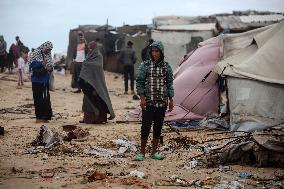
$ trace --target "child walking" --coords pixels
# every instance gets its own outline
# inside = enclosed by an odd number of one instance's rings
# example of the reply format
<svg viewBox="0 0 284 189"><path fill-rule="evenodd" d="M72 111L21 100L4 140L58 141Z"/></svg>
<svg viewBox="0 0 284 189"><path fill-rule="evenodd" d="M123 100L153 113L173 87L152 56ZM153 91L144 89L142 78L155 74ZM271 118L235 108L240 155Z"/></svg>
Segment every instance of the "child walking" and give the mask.
<svg viewBox="0 0 284 189"><path fill-rule="evenodd" d="M141 149L140 153L136 155L135 160L139 161L143 161L145 158L145 150L147 143L148 138L152 124L154 121L153 130L153 136L151 158L159 160L164 159L157 151L166 110L168 105L169 112L173 110L173 98L174 94L173 83L173 73L169 63L164 61L164 49L163 44L159 41L155 41L150 47L151 59L145 61L140 65L137 76L136 81L136 85L137 93L141 98L140 105L142 109L142 115L141 138Z"/></svg>
<svg viewBox="0 0 284 189"><path fill-rule="evenodd" d="M23 86L23 70L25 66L25 62L27 59L27 54L25 52L21 52L20 58L16 61L18 61L18 86L20 89L20 86Z"/></svg>

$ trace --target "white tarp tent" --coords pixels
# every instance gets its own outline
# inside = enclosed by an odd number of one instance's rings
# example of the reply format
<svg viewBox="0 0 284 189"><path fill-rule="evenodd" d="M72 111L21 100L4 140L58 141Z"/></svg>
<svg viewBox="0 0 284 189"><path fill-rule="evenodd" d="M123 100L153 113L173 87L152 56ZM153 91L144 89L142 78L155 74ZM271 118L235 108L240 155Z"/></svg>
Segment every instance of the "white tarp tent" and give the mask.
<svg viewBox="0 0 284 189"><path fill-rule="evenodd" d="M227 81L229 105L231 130L253 130L256 127L267 127L284 122L284 55L283 51L284 47L284 22L240 34L231 34L220 37L223 43L223 59L215 66L214 71L220 74L227 76ZM253 122L256 124L245 124ZM248 128L249 126L254 128Z"/></svg>

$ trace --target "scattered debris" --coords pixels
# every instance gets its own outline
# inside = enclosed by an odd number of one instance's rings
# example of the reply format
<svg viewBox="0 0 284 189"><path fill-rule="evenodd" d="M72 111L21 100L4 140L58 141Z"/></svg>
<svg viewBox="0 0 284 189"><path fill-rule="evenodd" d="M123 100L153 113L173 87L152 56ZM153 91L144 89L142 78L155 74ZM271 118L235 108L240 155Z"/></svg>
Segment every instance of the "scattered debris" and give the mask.
<svg viewBox="0 0 284 189"><path fill-rule="evenodd" d="M44 148L49 148L53 146L58 144L62 144L62 140L58 133L53 133L47 126L43 125L40 128L39 134L37 136L35 140L31 143L33 147L34 146L44 146Z"/></svg>
<svg viewBox="0 0 284 189"><path fill-rule="evenodd" d="M149 183L143 179L142 179L135 177L129 177L125 178L112 178L108 181L111 183L115 183L113 184L117 185L121 184L120 185L132 186L134 188L141 187L146 189L150 189L153 188L153 184Z"/></svg>
<svg viewBox="0 0 284 189"><path fill-rule="evenodd" d="M53 178L55 174L55 171L52 169L43 169L45 170L41 170L40 173L41 177L46 179Z"/></svg>
<svg viewBox="0 0 284 189"><path fill-rule="evenodd" d="M18 169L14 167L13 166L11 170L14 174L19 173L23 173L23 168L20 168Z"/></svg>
<svg viewBox="0 0 284 189"><path fill-rule="evenodd" d="M229 129L229 125L227 121L223 118L221 117L217 114L213 113L214 114L210 114L205 117L205 118L200 121L200 125L205 127L212 128L222 128Z"/></svg>
<svg viewBox="0 0 284 189"><path fill-rule="evenodd" d="M71 141L73 139L80 139L84 138L89 135L90 135L90 134L87 129L82 130L84 129L81 128L76 126L74 128L74 125L70 126L69 124L68 128L66 125L63 129L64 130L70 130L66 132L64 132L63 139L65 141Z"/></svg>
<svg viewBox="0 0 284 189"><path fill-rule="evenodd" d="M220 177L210 178L212 177L207 177L206 179L202 181L205 186L213 186L219 183L220 181Z"/></svg>
<svg viewBox="0 0 284 189"><path fill-rule="evenodd" d="M246 188L237 181L232 181L231 184L231 189L243 189Z"/></svg>
<svg viewBox="0 0 284 189"><path fill-rule="evenodd" d="M14 114L30 114L32 113L32 109L34 105L32 104L24 104L26 105L21 105L16 107L6 108L4 108L0 109L0 114L5 114L9 113Z"/></svg>
<svg viewBox="0 0 284 189"><path fill-rule="evenodd" d="M174 146L172 147L176 149L179 148L188 149L193 145L195 145L199 143L199 142L193 139L194 138L186 137L175 137L177 138L173 138L169 139L169 143Z"/></svg>
<svg viewBox="0 0 284 189"><path fill-rule="evenodd" d="M188 167L186 164L185 168L188 169L192 169L196 167L198 163L198 161L194 159L192 161L188 162Z"/></svg>
<svg viewBox="0 0 284 189"><path fill-rule="evenodd" d="M115 140L111 141L117 145L122 146L119 148L119 152L122 153L123 153L129 149L134 152L136 152L137 151L136 144L133 142L126 140L120 139Z"/></svg>
<svg viewBox="0 0 284 189"><path fill-rule="evenodd" d="M75 130L78 126L76 125L63 125L62 128L63 126L63 131L68 132Z"/></svg>
<svg viewBox="0 0 284 189"><path fill-rule="evenodd" d="M199 121L192 120L190 121L170 121L168 124L168 125L180 127L184 127L195 126L199 125Z"/></svg>
<svg viewBox="0 0 284 189"><path fill-rule="evenodd" d="M213 189L225 189L230 188L229 185L229 183L226 177L222 176L220 176L220 182L213 187Z"/></svg>
<svg viewBox="0 0 284 189"><path fill-rule="evenodd" d="M170 178L171 183L177 186L182 186L187 187L192 185L187 181L186 180L181 178L177 175L172 175Z"/></svg>
<svg viewBox="0 0 284 189"><path fill-rule="evenodd" d="M231 140L220 146L209 149L209 153L205 154L204 162L206 162L208 167L213 167L217 165L224 164L232 163L251 164L255 164L260 167L265 166L284 167L284 149L283 147L284 135L280 136L279 134L274 137L272 133L264 135L263 132L259 133L253 132L255 133L246 133L243 135L236 136L233 140Z"/></svg>
<svg viewBox="0 0 284 189"><path fill-rule="evenodd" d="M137 170L133 170L135 171L131 171L129 175L131 176L135 176L142 179L145 178L145 173L142 172Z"/></svg>
<svg viewBox="0 0 284 189"><path fill-rule="evenodd" d="M252 176L250 173L242 172L239 174L240 179L241 178L248 178Z"/></svg>
<svg viewBox="0 0 284 189"><path fill-rule="evenodd" d="M137 150L135 143L125 140L119 139L117 140L113 140L112 142L120 146L118 150L107 149L98 147L95 147L89 150L85 149L84 152L86 154L91 155L95 155L105 157L122 156L126 151L130 150L136 152Z"/></svg>
<svg viewBox="0 0 284 189"><path fill-rule="evenodd" d="M204 185L203 181L198 180L200 179L194 179L196 180L192 180L191 185L194 185L198 187L202 187Z"/></svg>
<svg viewBox="0 0 284 189"><path fill-rule="evenodd" d="M107 178L107 174L105 172L103 173L98 171L94 171L89 177L88 175L88 182L94 182L92 181L102 180Z"/></svg>
<svg viewBox="0 0 284 189"><path fill-rule="evenodd" d="M91 155L95 155L105 157L111 157L120 155L118 151L107 149L96 147L93 148L89 150L85 149L84 152L86 154Z"/></svg>

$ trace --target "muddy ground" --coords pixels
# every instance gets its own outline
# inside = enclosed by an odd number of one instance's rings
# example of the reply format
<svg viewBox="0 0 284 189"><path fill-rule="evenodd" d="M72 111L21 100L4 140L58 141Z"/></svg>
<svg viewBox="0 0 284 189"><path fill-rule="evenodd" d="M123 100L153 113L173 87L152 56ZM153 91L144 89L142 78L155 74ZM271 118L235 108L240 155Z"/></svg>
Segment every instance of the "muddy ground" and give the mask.
<svg viewBox="0 0 284 189"><path fill-rule="evenodd" d="M4 136L0 136L0 188L26 188L30 189L37 188L82 188L86 189L93 188L194 188L200 187L205 188L257 188L284 188L283 179L284 169L271 167L265 168L258 168L253 165L219 165L209 168L204 164L199 163L196 165L192 158L196 157L203 152L203 147L221 144L231 137L231 133L216 134L219 131L207 129L199 126L188 129L183 129L180 136L168 126L163 127L163 144L161 148L166 159L160 161L151 159L148 155L145 161L141 162L132 161L136 152L132 148L119 155L105 157L97 155L90 155L85 152L97 147L114 150L120 148L111 140L122 139L139 144L140 123L125 123L125 113L138 106L139 101L132 99L132 95L123 95L123 80L121 75L105 72L108 89L116 116L115 120L111 120L107 124L97 125L90 125L79 123L83 115L81 111L83 94L73 93L74 89L70 88L71 75L55 75L55 91L50 92L54 117L50 122L44 124L55 132L62 134L64 125L74 125L89 132L88 136L80 140L65 141L61 144L49 150L39 149L33 151L31 143L37 136L42 124L35 121L31 83L26 81L21 89L17 89L17 74L0 73L0 124L5 130ZM130 173L134 171L144 173L144 178L131 177ZM239 173L249 173L247 177L241 178ZM185 142L181 144L177 137L183 138ZM93 179L89 176L97 170Z"/></svg>

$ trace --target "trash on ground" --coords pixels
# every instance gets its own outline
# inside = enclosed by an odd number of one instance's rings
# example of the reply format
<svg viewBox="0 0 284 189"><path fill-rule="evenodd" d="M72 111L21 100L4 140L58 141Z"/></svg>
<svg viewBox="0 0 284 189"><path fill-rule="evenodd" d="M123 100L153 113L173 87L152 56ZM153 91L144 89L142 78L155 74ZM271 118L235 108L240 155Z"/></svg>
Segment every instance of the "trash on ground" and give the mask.
<svg viewBox="0 0 284 189"><path fill-rule="evenodd" d="M95 147L89 150L87 149L84 150L85 155L86 154L91 155L95 155L105 157L111 157L121 155L117 150L112 150L103 148Z"/></svg>
<svg viewBox="0 0 284 189"><path fill-rule="evenodd" d="M170 178L171 182L181 186L190 186L191 184L187 181L186 180L181 178L177 175L172 175Z"/></svg>
<svg viewBox="0 0 284 189"><path fill-rule="evenodd" d="M191 181L191 185L194 185L198 187L202 187L204 185L203 181L198 180L200 179L196 179Z"/></svg>
<svg viewBox="0 0 284 189"><path fill-rule="evenodd" d="M145 178L145 173L141 172L143 171L133 170L135 171L131 171L129 174L129 176L135 176L142 179Z"/></svg>
<svg viewBox="0 0 284 189"><path fill-rule="evenodd" d="M183 121L185 122L181 121L170 121L168 124L172 126L183 127L195 126L199 125L199 121L192 120L190 121Z"/></svg>
<svg viewBox="0 0 284 189"><path fill-rule="evenodd" d="M248 178L252 176L250 173L242 172L239 174L239 177L244 178Z"/></svg>
<svg viewBox="0 0 284 189"><path fill-rule="evenodd" d="M220 178L218 177L214 178L208 177L206 179L202 181L204 185L208 186L212 186L218 184L220 182Z"/></svg>
<svg viewBox="0 0 284 189"><path fill-rule="evenodd" d="M270 131L261 131L263 132L245 133L242 135L235 136L229 141L224 144L210 149L209 153L205 154L205 158L204 162L207 162L207 167L213 167L217 165L235 164L239 164L256 165L259 167L269 166L278 167L284 167L284 135L279 133L281 131L277 131L275 134Z"/></svg>
<svg viewBox="0 0 284 189"><path fill-rule="evenodd" d="M130 186L133 188L144 188L149 189L153 188L153 184L148 182L144 179L141 179L137 177L128 177L126 178L111 178L109 181L109 183L111 183L115 184L115 186L119 185L123 185Z"/></svg>
<svg viewBox="0 0 284 189"><path fill-rule="evenodd" d="M231 187L229 188L234 189L242 189L246 188L237 181L232 181L231 183Z"/></svg>
<svg viewBox="0 0 284 189"><path fill-rule="evenodd" d="M35 140L31 142L32 146L44 146L44 148L49 148L53 146L59 144L63 144L62 139L59 135L59 134L55 132L55 134L51 129L50 130L48 126L42 125L40 128L40 130Z"/></svg>
<svg viewBox="0 0 284 189"><path fill-rule="evenodd" d="M53 178L55 174L55 173L53 169L43 169L45 170L41 170L40 173L41 177L44 178L48 179L49 178Z"/></svg>
<svg viewBox="0 0 284 189"><path fill-rule="evenodd" d="M71 129L71 126L69 129L71 130L67 132L64 131L63 138L64 141L70 141L74 139L80 139L84 138L89 135L90 135L89 131L87 129L83 129L79 127L75 127L74 129ZM67 130L67 127L65 127L65 130Z"/></svg>
<svg viewBox="0 0 284 189"><path fill-rule="evenodd" d="M93 172L88 178L88 182L94 182L92 181L102 180L106 178L107 178L107 174L104 172L105 173L101 172L100 172L96 170L96 171Z"/></svg>
<svg viewBox="0 0 284 189"><path fill-rule="evenodd" d="M199 142L193 139L194 138L186 137L175 137L177 138L173 138L169 139L169 144L171 144L173 148L177 149L181 148L186 149L190 149L192 145L195 145L199 143Z"/></svg>
<svg viewBox="0 0 284 189"><path fill-rule="evenodd" d="M90 155L95 155L105 157L122 156L123 156L126 151L130 150L136 153L137 149L134 143L130 141L119 139L111 141L114 143L120 146L117 150L101 148L102 147L94 147L91 149L86 149L85 148L84 153Z"/></svg>
<svg viewBox="0 0 284 189"><path fill-rule="evenodd" d="M227 121L223 118L222 118L217 114L212 114L208 115L203 119L200 121L200 125L205 127L212 128L222 128L229 129L230 126Z"/></svg>
<svg viewBox="0 0 284 189"><path fill-rule="evenodd" d="M137 151L136 144L133 142L126 140L120 139L116 139L118 140L112 140L112 142L122 147L119 148L123 148L118 150L122 153L123 153L127 150L129 149L134 152L136 152ZM124 151L122 150L127 149Z"/></svg>

